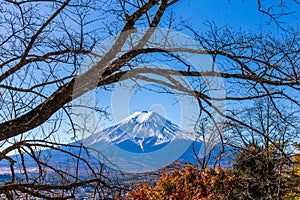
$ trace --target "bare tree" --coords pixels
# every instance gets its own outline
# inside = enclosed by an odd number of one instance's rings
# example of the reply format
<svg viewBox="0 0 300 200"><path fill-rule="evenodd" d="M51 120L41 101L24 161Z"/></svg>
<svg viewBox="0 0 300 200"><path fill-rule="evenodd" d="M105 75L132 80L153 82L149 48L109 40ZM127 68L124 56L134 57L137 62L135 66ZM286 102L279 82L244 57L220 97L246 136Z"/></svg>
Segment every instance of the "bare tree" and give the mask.
<svg viewBox="0 0 300 200"><path fill-rule="evenodd" d="M111 0L107 2L88 0L45 1L33 0L23 1L7 0L0 3L0 24L2 28L0 32L0 79L1 83L0 138L3 150L0 155L1 160L7 160L11 167L12 178L4 185L0 185L0 191L10 198L19 191L45 198L52 198L48 192L56 190L69 190L83 184L92 183L102 188L112 188L108 179L100 168L98 172L78 153L86 150L79 143L74 146L81 151L72 153L58 145L65 143L65 137L79 139L76 133L78 126L74 121L70 103L75 99L96 88L106 89L121 81L128 79L141 80L162 85L168 89L159 92L171 92L194 97L199 105L199 120L207 118L217 127L214 131L218 133L218 140L224 141L222 126L217 125L219 117L227 125L233 127L240 126L258 135L283 152L276 142L277 138L247 121L241 120L238 114L246 110L254 99L268 99L268 106L276 111L276 115L283 122L289 123L281 106L289 107L289 115L298 115L299 105L299 31L285 26L280 20L288 14L292 14L293 10L285 12L288 2L279 1L277 6L264 4L257 0L258 11L269 17L270 21L287 30L285 34L278 36L253 32L238 32L223 28L219 28L210 23L208 32L200 32L194 27L179 23L170 8L180 0L131 0ZM85 180L81 179L77 171L65 172L54 166L46 159L37 154L45 148L49 148L70 155L78 162L84 162L93 176ZM168 27L168 30L187 30L194 37L198 48L182 45L178 47L166 39L165 44L151 44L160 33L159 27ZM15 158L10 156L14 150L21 155L21 166L27 154L31 157L39 168L38 174L32 178L26 174L27 165L22 166L25 178L21 183L14 176ZM212 59L211 64L200 71L183 59L182 53L189 55L209 55ZM221 78L226 88L226 95L212 96L210 91L219 90L224 86L209 87L209 82L214 78ZM49 184L42 181L45 176L45 168L53 170L62 180L59 184L53 182ZM111 37L115 39L106 51L98 54L91 51L105 39ZM85 59L90 56L97 60L85 71L78 73ZM147 62L169 62L170 68L147 67ZM96 109L104 118L107 114L106 110L100 107ZM182 77L190 83L188 88L177 79ZM61 191L60 198L68 198L75 194L65 195ZM154 78L147 74L152 74L165 78ZM227 103L226 109L217 105ZM298 6L299 2L293 1L293 6ZM137 30L141 27L145 27L141 33ZM69 125L70 129L64 130L65 125ZM139 35L137 40L133 36Z"/></svg>
<svg viewBox="0 0 300 200"><path fill-rule="evenodd" d="M265 149L269 149L273 147L269 139L268 138L272 139L278 145L278 148L283 149L285 153L291 151L292 144L299 136L299 129L298 125L299 118L294 113L280 105L279 106L280 113L274 108L268 98L264 99L263 98L257 100L253 102L253 106L240 112L236 111L236 115L245 122L255 128L265 133L268 137L265 137L258 133L243 127L237 124L234 125L230 124L226 133L228 134L226 138L229 139L226 143L236 146L247 146L251 144L256 144L260 146Z"/></svg>

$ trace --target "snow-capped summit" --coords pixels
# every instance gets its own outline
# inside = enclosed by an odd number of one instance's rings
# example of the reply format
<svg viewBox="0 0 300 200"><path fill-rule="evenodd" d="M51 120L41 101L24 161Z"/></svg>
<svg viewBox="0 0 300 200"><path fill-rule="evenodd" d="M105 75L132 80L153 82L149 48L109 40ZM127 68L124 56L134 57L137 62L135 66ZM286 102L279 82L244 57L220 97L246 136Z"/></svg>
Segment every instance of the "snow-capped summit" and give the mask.
<svg viewBox="0 0 300 200"><path fill-rule="evenodd" d="M156 113L152 111L147 112L149 111L145 111L139 112L140 111L136 112L135 112L131 115L123 120L121 121L123 122L127 122L127 121L132 119L136 119L137 122L142 123L145 121L147 121L151 116L152 118L153 113Z"/></svg>
<svg viewBox="0 0 300 200"><path fill-rule="evenodd" d="M103 141L111 142L123 149L134 152L149 152L157 150L168 144L176 138L174 137L191 137L191 134L184 131L178 126L165 118L159 114L153 111L142 111L140 112L135 112L126 118L116 125L108 128L102 131L101 133L90 136L87 140L90 144L94 144Z"/></svg>

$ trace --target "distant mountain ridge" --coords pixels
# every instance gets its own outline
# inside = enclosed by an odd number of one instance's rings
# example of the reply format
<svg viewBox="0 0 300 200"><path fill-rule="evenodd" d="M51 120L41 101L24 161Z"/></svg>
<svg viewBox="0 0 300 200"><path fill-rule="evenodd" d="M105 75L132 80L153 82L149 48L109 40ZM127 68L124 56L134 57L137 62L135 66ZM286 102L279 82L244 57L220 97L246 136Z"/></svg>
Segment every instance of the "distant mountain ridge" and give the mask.
<svg viewBox="0 0 300 200"><path fill-rule="evenodd" d="M91 135L77 142L71 143L73 145L83 145L88 148L98 151L104 155L107 148L113 147L112 151L108 152L107 157L113 152L118 154L119 158L112 157L117 164L123 165L123 170L132 169L138 166L145 168L142 166L152 166L155 170L160 164L155 164L164 159L168 159L166 163L162 162L165 166L175 161L194 163L199 162L198 157L202 158L209 154L210 160L208 165L213 166L216 161L224 167L230 166L233 156L228 156L219 160L218 157L223 149L225 154L229 154L232 149L228 146L223 147L219 144L202 148L207 144L194 134L186 131L154 111L141 111L132 114L117 124L107 128L99 133ZM76 160L70 156L57 150L48 150L40 152L41 157L45 157L50 163L61 168L70 168L75 167ZM63 151L71 151L74 155L79 155L84 159L92 163L91 165L95 167L99 167L99 163L103 161L98 159L96 154L90 154L75 148L60 146ZM35 161L28 155L24 155L25 165L29 167L31 171L38 171ZM9 163L1 160L0 165L0 169L9 171ZM87 166L83 163L79 167L83 174ZM21 160L19 154L12 157L19 161Z"/></svg>

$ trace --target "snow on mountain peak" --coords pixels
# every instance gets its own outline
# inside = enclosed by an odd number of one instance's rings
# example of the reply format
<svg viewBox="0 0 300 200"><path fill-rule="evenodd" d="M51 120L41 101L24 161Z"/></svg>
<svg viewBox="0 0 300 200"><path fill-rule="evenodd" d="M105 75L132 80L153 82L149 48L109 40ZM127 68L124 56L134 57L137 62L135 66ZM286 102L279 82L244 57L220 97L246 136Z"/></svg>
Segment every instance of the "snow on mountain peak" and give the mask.
<svg viewBox="0 0 300 200"><path fill-rule="evenodd" d="M159 116L160 115L153 111L139 111L135 112L124 119L120 122L120 123L124 124L129 122L133 120L134 121L135 121L140 124L141 124L147 121L153 117L155 116Z"/></svg>
<svg viewBox="0 0 300 200"><path fill-rule="evenodd" d="M151 115L152 115L152 111L148 112L146 111L142 111L144 112L141 112L138 116L136 120L137 122L142 123L148 120Z"/></svg>

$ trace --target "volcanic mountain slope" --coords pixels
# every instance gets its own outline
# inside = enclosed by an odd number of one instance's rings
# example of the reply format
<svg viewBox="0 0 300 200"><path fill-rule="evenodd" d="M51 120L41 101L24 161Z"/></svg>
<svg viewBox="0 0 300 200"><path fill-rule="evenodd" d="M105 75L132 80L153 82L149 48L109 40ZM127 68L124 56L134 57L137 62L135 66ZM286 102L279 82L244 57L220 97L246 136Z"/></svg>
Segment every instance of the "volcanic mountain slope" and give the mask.
<svg viewBox="0 0 300 200"><path fill-rule="evenodd" d="M176 138L179 139L192 140L196 139L194 135L183 130L178 126L170 121L166 119L157 113L152 111L148 112L145 111L141 112L136 112L129 116L116 125L108 128L104 130L100 133L92 135L84 140L82 141L87 147L98 142L104 141L112 143L121 148L127 151L138 153L143 153L152 152L166 146Z"/></svg>
<svg viewBox="0 0 300 200"><path fill-rule="evenodd" d="M119 123L114 126L108 128L99 133L89 136L83 140L83 144L88 147L104 152L114 146L111 150L107 151L107 155L112 153L119 152L110 157L117 163L124 165L129 164L128 168L134 167L135 164L140 165L143 163L155 166L154 162L160 162L164 159L169 163L176 161L195 163L204 158L209 159L209 166L213 166L215 161L224 166L229 166L232 158L231 155L219 160L219 156L221 152L225 152L227 154L231 154L231 149L228 145L224 147L219 144L215 145L211 145L202 141L199 135L185 131L180 127L157 113L152 111L143 111L141 112L136 112L124 119ZM135 162L131 160L135 158ZM120 148L124 151L119 151ZM119 158L115 159L117 155Z"/></svg>

